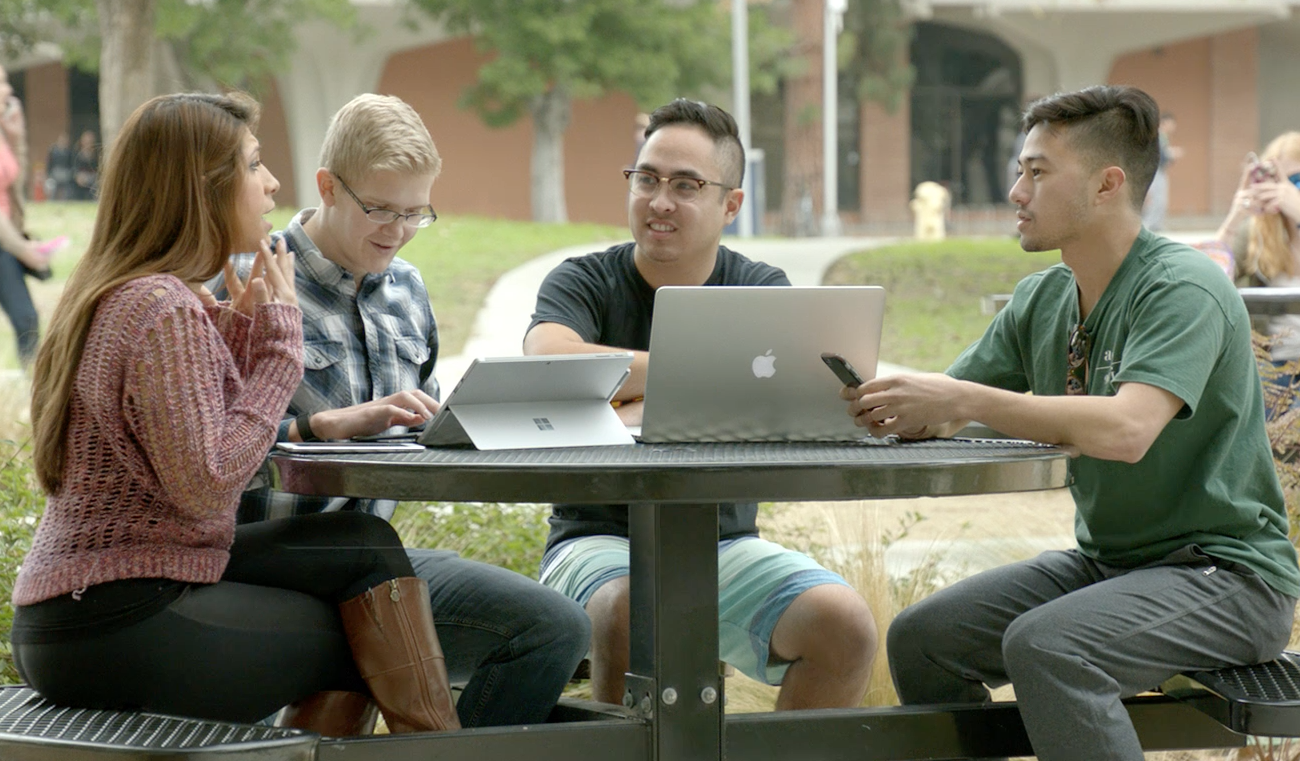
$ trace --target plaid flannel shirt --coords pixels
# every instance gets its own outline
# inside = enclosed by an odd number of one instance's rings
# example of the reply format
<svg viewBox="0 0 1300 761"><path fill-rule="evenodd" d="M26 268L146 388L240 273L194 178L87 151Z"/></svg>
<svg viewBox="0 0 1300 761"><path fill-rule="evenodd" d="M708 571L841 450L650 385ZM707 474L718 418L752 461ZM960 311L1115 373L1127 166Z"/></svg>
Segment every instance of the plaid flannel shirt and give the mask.
<svg viewBox="0 0 1300 761"><path fill-rule="evenodd" d="M418 387L438 400L439 390L433 371L438 352L438 332L426 288L417 268L397 257L383 273L365 275L358 286L352 274L324 257L302 227L315 210L301 211L281 234L296 257L295 280L298 301L303 313L304 353L304 377L279 427L277 441L287 441L289 426L297 415L347 407ZM297 495L272 490L268 464L264 464L243 494L238 514L239 523L324 511L355 510L391 518L397 502L390 500L368 500ZM253 254L236 256L236 269L243 279L251 269ZM224 281L219 277L209 286L213 293L224 299Z"/></svg>

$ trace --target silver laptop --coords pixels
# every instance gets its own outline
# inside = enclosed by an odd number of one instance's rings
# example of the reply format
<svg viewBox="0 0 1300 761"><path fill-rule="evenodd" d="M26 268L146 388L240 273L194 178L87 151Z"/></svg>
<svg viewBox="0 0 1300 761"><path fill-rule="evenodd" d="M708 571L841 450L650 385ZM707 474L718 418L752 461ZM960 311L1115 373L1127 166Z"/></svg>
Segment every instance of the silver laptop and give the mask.
<svg viewBox="0 0 1300 761"><path fill-rule="evenodd" d="M633 355L629 352L593 354L487 358L476 359L416 440L422 445L437 446L470 444L481 450L631 444L635 443L609 402L628 376Z"/></svg>
<svg viewBox="0 0 1300 761"><path fill-rule="evenodd" d="M641 435L644 442L753 441L854 441L867 436L847 415L847 403L839 397L842 384L821 359L822 352L835 352L846 358L866 381L876 374L885 299L884 289L878 286L768 287L661 287L656 293Z"/></svg>

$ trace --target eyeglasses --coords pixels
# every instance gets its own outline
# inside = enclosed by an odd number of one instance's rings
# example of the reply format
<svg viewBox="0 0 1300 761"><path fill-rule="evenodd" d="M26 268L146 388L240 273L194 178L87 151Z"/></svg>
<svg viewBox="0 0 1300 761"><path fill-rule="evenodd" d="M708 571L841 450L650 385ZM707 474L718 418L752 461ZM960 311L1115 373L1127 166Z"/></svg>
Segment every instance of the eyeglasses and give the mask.
<svg viewBox="0 0 1300 761"><path fill-rule="evenodd" d="M426 205L423 210L406 214L388 209L377 207L367 207L340 176L334 174L343 188L362 210L368 220L373 223L381 225L388 225L400 219L405 226L419 228L427 227L437 220L437 215L431 206Z"/></svg>
<svg viewBox="0 0 1300 761"><path fill-rule="evenodd" d="M1297 189L1300 189L1300 172L1292 174L1287 177L1288 181L1297 187Z"/></svg>
<svg viewBox="0 0 1300 761"><path fill-rule="evenodd" d="M653 198L662 182L667 182L670 197L679 202L690 202L695 200L706 185L714 185L731 191L736 188L721 183L687 176L664 177L644 170L622 170L629 183L629 190L633 195L644 198Z"/></svg>
<svg viewBox="0 0 1300 761"><path fill-rule="evenodd" d="M1067 360L1066 395L1086 395L1088 379L1088 361L1092 338L1083 324L1079 323L1072 330L1069 338Z"/></svg>

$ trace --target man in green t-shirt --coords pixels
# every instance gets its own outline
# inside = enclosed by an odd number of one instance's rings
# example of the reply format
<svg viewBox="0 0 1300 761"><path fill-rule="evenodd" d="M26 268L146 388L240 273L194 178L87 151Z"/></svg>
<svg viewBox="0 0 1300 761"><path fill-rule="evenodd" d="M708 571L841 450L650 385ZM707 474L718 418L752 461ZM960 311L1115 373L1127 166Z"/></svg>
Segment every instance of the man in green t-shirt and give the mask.
<svg viewBox="0 0 1300 761"><path fill-rule="evenodd" d="M910 439L949 436L974 419L1012 436L1066 446L1079 453L1071 463L1078 547L985 572L940 591L896 617L887 635L888 657L900 698L906 704L986 701L989 687L1012 682L1030 740L1039 759L1143 759L1142 748L1120 699L1151 688L1179 672L1262 662L1276 657L1288 642L1300 576L1264 425L1261 390L1251 346L1248 313L1232 285L1206 256L1144 230L1139 213L1159 160L1157 104L1137 88L1106 86L1044 98L1029 106L1022 123L1028 134L1019 158L1020 176L1010 193L1024 250L1061 250L1063 263L1024 279L988 331L943 374L888 376L845 391L850 414L874 435Z"/></svg>

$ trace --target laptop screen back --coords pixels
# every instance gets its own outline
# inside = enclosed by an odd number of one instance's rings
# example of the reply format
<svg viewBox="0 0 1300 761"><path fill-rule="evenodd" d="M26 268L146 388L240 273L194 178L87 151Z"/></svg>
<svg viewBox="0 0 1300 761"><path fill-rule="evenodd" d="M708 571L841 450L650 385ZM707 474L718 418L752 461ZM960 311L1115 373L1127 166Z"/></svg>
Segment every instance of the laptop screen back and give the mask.
<svg viewBox="0 0 1300 761"><path fill-rule="evenodd" d="M847 414L847 403L838 396L843 385L821 359L822 352L835 352L846 358L866 381L875 376L883 318L885 293L879 286L767 287L713 287L662 287L656 292L641 439L648 442L689 441L837 441L862 439L865 435Z"/></svg>

